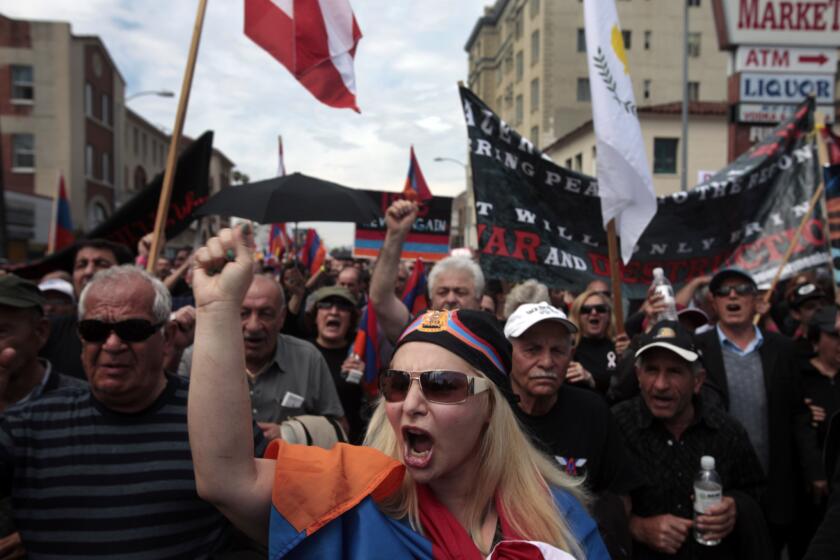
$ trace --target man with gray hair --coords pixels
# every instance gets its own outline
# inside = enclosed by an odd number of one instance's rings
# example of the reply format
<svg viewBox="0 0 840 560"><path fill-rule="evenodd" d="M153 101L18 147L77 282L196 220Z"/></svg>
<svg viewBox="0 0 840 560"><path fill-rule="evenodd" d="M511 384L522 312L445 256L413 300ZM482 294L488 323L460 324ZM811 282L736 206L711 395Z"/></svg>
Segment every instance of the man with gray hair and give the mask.
<svg viewBox="0 0 840 560"><path fill-rule="evenodd" d="M169 322L171 302L169 292L160 281L135 266L122 265L98 272L86 285L80 296L78 333L82 343L82 362L90 386L68 387L8 409L0 425L0 494L11 495L14 520L30 557L82 557L155 559L169 557L206 558L228 545L230 526L219 512L197 496L187 432L187 380L165 374L163 362L172 345L174 326ZM254 432L257 452L266 446L258 430ZM0 377L10 365L0 355Z"/></svg>
<svg viewBox="0 0 840 560"><path fill-rule="evenodd" d="M745 430L736 420L701 396L705 373L690 333L676 321L660 321L640 338L640 347L635 356L640 395L616 405L613 413L631 457L629 464L644 476L644 483L632 493L632 511L629 527L634 540L634 558L772 558L771 544L758 502L764 489L764 474ZM692 503L693 480L704 456L714 457L714 467L723 482L721 502L706 506ZM708 541L721 541L717 546L709 547L698 544L691 532L701 535ZM696 507L705 508L695 514Z"/></svg>
<svg viewBox="0 0 840 560"><path fill-rule="evenodd" d="M394 290L403 245L417 217L419 208L415 201L397 200L386 211L385 220L387 231L371 280L370 301L376 313L379 327L390 342L396 341L409 320L409 311ZM461 308L479 310L484 287L484 276L478 264L468 258L450 256L436 263L428 276L428 286L430 298L430 310L452 310Z"/></svg>

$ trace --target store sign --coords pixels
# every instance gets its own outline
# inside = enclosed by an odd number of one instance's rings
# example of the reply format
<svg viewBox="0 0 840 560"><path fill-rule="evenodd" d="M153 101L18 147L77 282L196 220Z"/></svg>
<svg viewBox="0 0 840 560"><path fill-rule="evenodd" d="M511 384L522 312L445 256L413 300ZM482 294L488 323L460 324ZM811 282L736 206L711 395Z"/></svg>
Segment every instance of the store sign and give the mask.
<svg viewBox="0 0 840 560"><path fill-rule="evenodd" d="M735 67L735 72L750 71L788 73L796 72L833 74L836 70L838 58L836 48L828 49L802 48L767 46L741 46L736 50Z"/></svg>
<svg viewBox="0 0 840 560"><path fill-rule="evenodd" d="M737 118L738 122L747 123L760 123L775 124L791 117L795 112L797 105L771 104L742 103L737 106ZM827 118L829 122L833 122L833 107L829 105L825 106L820 106L816 109L823 113Z"/></svg>
<svg viewBox="0 0 840 560"><path fill-rule="evenodd" d="M782 45L786 46L837 47L840 30L840 0L713 0L713 7L721 49L741 45Z"/></svg>
<svg viewBox="0 0 840 560"><path fill-rule="evenodd" d="M787 103L801 103L803 99L809 96L815 96L818 104L834 104L834 76L830 74L795 74L785 75L770 73L740 73L740 102Z"/></svg>

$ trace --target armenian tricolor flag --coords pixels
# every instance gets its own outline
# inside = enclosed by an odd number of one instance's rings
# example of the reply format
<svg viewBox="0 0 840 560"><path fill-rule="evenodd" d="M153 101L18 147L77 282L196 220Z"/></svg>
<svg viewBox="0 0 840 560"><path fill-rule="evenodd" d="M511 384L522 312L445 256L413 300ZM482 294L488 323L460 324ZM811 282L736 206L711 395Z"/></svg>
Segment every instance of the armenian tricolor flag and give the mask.
<svg viewBox="0 0 840 560"><path fill-rule="evenodd" d="M410 154L410 163L406 180L405 185L403 190L403 194L406 199L418 202L423 202L433 198L416 158L413 147L411 145Z"/></svg>
<svg viewBox="0 0 840 560"><path fill-rule="evenodd" d="M283 254L287 251L292 250L293 246L293 240L288 231L286 223L276 223L271 226L269 238L269 254L274 256L278 261L282 259Z"/></svg>
<svg viewBox="0 0 840 560"><path fill-rule="evenodd" d="M369 396L374 396L378 395L378 374L381 366L381 362L378 351L379 345L378 327L376 315L372 305L367 305L360 320L358 331L359 335L364 337L364 342L363 353L358 353L360 357L365 364L364 376L362 380L362 386Z"/></svg>
<svg viewBox="0 0 840 560"><path fill-rule="evenodd" d="M427 293L427 278L425 273L423 261L417 257L411 276L408 279L402 297L402 301L408 310L412 315L416 315L428 308Z"/></svg>
<svg viewBox="0 0 840 560"><path fill-rule="evenodd" d="M320 238L316 231L310 228L306 232L305 241L298 254L298 260L309 270L310 275L314 275L320 269L324 262L326 257L326 250L322 243Z"/></svg>
<svg viewBox="0 0 840 560"><path fill-rule="evenodd" d="M834 133L829 122L826 121L823 126L819 127L823 139L826 145L828 156L828 164L833 165L840 164L840 135Z"/></svg>
<svg viewBox="0 0 840 560"><path fill-rule="evenodd" d="M59 181L58 192L55 205L55 211L51 227L49 241L48 253L52 253L73 244L74 238L70 207L66 191L64 178L62 174Z"/></svg>

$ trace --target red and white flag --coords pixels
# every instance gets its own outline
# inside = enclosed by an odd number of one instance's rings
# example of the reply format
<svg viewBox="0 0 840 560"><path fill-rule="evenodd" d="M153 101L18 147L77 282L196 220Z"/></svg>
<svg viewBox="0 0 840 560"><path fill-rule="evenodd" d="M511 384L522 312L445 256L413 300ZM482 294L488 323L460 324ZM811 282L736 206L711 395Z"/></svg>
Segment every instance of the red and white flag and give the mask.
<svg viewBox="0 0 840 560"><path fill-rule="evenodd" d="M353 65L356 47L362 36L348 0L245 0L245 34L285 66L314 96L327 105L338 108L349 108L359 111L356 102L356 85Z"/></svg>

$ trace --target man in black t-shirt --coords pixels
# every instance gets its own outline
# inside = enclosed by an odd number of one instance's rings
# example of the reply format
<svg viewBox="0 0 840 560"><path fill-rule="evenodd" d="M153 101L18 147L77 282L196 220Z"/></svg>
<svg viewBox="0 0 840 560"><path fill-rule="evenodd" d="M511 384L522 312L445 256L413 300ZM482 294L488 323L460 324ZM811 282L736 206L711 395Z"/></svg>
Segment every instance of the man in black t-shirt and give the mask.
<svg viewBox="0 0 840 560"><path fill-rule="evenodd" d="M593 511L612 558L623 558L629 555L629 536L626 516L630 508L629 494L639 484L639 477L628 465L627 455L608 407L597 393L563 384L566 371L573 354L572 335L577 329L560 310L544 302L521 305L509 318L504 330L513 347L511 379L513 391L520 399L515 412L536 446L555 459L560 467L569 475L585 477L585 486L597 496Z"/></svg>

